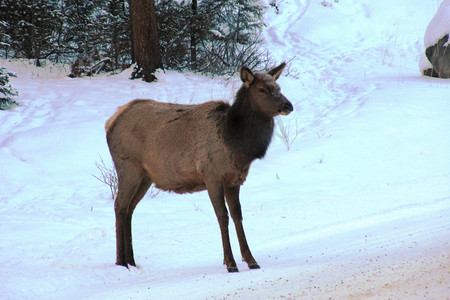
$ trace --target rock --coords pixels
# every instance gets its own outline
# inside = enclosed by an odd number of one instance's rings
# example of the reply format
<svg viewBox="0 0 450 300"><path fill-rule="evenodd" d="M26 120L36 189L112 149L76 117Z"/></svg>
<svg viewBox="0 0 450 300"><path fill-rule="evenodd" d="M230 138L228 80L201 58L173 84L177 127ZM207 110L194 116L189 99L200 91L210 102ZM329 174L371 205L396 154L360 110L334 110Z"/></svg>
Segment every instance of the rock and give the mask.
<svg viewBox="0 0 450 300"><path fill-rule="evenodd" d="M432 65L432 69L424 70L424 75L429 76L443 78L450 78L450 49L449 34L447 34L440 39L439 39L437 43L433 45L428 47L425 52L426 56Z"/></svg>
<svg viewBox="0 0 450 300"><path fill-rule="evenodd" d="M439 7L436 13L427 27L424 38L425 50L425 57L421 57L421 61L418 63L423 75L428 76L444 78L450 78L450 43L449 39L450 31L450 0L444 0ZM429 63L426 60L428 59Z"/></svg>

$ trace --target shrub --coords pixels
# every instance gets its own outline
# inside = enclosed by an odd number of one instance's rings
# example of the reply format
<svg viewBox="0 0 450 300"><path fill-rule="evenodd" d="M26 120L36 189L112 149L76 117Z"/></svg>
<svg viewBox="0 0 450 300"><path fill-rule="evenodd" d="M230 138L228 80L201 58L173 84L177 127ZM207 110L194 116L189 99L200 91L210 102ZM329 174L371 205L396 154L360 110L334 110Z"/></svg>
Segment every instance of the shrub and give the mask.
<svg viewBox="0 0 450 300"><path fill-rule="evenodd" d="M95 164L100 173L98 176L93 174L92 175L94 178L108 186L111 195L111 199L115 200L117 196L118 192L118 178L116 170L113 165L112 168L106 164L100 155L100 162L95 162ZM152 185L147 193L151 199L159 194L159 190L155 189L153 185Z"/></svg>
<svg viewBox="0 0 450 300"><path fill-rule="evenodd" d="M7 72L6 68L2 67L0 69L0 110L5 110L10 108L15 105L19 105L20 104L10 97L19 95L17 91L13 89L9 82L9 78L11 77L15 77L17 76L13 73Z"/></svg>

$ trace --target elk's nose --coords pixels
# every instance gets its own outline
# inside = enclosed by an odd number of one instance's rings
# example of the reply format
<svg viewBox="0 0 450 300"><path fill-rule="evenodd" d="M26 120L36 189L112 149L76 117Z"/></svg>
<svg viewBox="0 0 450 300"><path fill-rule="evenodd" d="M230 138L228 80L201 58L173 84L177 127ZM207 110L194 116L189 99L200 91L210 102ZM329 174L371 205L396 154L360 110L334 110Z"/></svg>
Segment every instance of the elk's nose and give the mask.
<svg viewBox="0 0 450 300"><path fill-rule="evenodd" d="M293 111L294 109L292 104L290 103L292 102L287 101L284 106L285 111L288 111L289 113Z"/></svg>
<svg viewBox="0 0 450 300"><path fill-rule="evenodd" d="M283 104L282 109L279 110L279 114L282 115L286 115L290 114L293 110L293 105L288 101L287 101Z"/></svg>

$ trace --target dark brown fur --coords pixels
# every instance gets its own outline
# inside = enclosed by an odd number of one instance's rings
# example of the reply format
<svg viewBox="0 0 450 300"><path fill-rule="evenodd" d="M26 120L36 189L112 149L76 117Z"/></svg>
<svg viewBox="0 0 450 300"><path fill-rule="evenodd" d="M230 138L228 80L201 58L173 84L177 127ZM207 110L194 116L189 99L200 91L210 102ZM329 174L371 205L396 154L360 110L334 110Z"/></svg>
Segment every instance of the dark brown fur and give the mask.
<svg viewBox="0 0 450 300"><path fill-rule="evenodd" d="M253 73L244 66L240 72L243 85L238 92L233 105L222 102L208 102L197 105L186 105L158 102L151 100L135 100L121 107L106 123L107 141L118 174L119 186L118 195L115 201L117 256L116 264L126 266L135 266L131 237L131 220L133 211L152 183L160 189L180 193L196 192L207 189L220 225L224 252L224 263L230 272L238 270L230 247L228 228L228 214L225 199L235 224L242 256L250 268L259 268L248 247L242 223L242 216L239 199L239 189L246 179L250 165L253 160L264 156L271 140L274 126L273 117L279 114L289 114L293 109L292 104L281 94L279 86L275 81L285 67L284 63L267 73Z"/></svg>

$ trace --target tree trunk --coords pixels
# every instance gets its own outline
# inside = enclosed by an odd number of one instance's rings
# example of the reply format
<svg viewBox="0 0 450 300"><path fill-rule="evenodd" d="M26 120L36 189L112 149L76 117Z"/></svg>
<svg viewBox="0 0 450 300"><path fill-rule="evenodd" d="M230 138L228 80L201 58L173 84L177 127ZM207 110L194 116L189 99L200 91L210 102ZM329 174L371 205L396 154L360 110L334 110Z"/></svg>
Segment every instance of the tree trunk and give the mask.
<svg viewBox="0 0 450 300"><path fill-rule="evenodd" d="M150 82L156 80L154 73L157 69L163 67L162 62L159 40L157 29L157 25L154 0L130 0L130 10L131 16L132 36L133 54L135 61L136 59L137 66L132 75L132 78L143 78L144 81Z"/></svg>
<svg viewBox="0 0 450 300"><path fill-rule="evenodd" d="M197 40L196 38L198 21L197 18L197 11L198 5L197 0L193 0L191 8L192 8L191 29L191 33L190 31L191 37L191 43L190 47L191 53L191 69L196 71L197 67L197 55L196 51L197 45Z"/></svg>

